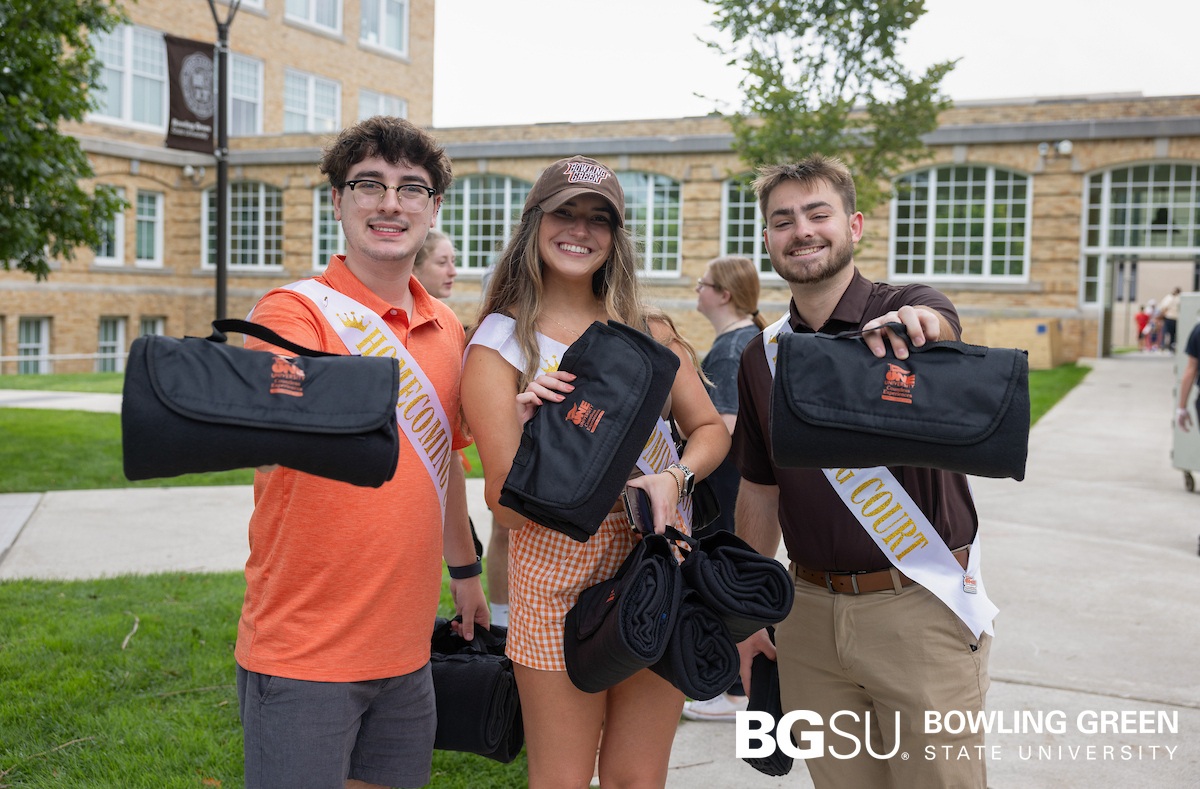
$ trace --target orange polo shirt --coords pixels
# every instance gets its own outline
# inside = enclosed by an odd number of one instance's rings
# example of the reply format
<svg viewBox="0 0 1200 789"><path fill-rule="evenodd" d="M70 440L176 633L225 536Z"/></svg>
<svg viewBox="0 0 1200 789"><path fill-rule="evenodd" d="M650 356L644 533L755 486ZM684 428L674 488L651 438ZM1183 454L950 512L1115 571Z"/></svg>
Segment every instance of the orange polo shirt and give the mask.
<svg viewBox="0 0 1200 789"><path fill-rule="evenodd" d="M250 555L245 572L247 587L234 657L249 671L303 680L348 682L404 675L421 668L429 659L431 635L440 591L442 554L442 516L435 485L402 430L399 463L393 479L375 490L282 468L255 477L255 507L249 526ZM461 426L459 381L465 337L461 323L448 307L429 296L415 278L409 280L414 300L413 319L372 294L346 267L343 256L334 256L319 281L365 305L381 316L430 379L451 422L455 450L468 445ZM335 330L306 296L278 288L265 295L254 309L252 318L300 345L343 354L348 352ZM249 347L264 347L263 342L247 341Z"/></svg>

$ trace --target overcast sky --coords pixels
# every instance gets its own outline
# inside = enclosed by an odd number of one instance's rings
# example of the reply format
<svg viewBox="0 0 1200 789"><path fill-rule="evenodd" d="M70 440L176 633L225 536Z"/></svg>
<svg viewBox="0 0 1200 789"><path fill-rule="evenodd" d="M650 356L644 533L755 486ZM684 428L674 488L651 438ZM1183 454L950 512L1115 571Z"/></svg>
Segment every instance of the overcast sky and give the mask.
<svg viewBox="0 0 1200 789"><path fill-rule="evenodd" d="M703 0L603 0L595 4L568 0L436 0L435 65L433 123L439 127L683 117L738 109L739 73L700 40L714 37L711 7ZM927 12L912 30L903 60L914 71L940 60L962 58L943 84L952 99L961 100L1129 92L1157 95L1200 94L1200 0L926 0Z"/></svg>

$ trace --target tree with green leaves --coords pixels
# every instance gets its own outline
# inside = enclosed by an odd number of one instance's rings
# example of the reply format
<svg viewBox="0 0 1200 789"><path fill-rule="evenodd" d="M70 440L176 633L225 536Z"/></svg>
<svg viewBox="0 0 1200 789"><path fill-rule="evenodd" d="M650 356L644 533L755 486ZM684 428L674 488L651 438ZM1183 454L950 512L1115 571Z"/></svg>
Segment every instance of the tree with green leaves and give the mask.
<svg viewBox="0 0 1200 789"><path fill-rule="evenodd" d="M797 160L815 152L842 158L854 173L861 211L868 211L887 197L885 184L906 165L922 158L927 151L920 137L936 128L938 113L950 103L940 93L940 83L954 66L954 61L936 63L920 76L911 75L897 59L897 49L914 23L925 13L924 0L706 0L714 9L714 27L728 36L725 43L708 42L745 72L741 85L745 97L741 113L730 116L737 151L749 166Z"/></svg>
<svg viewBox="0 0 1200 789"><path fill-rule="evenodd" d="M0 266L28 271L41 280L49 276L49 259L72 257L77 246L98 246L102 237L101 226L123 209L124 203L111 188L99 187L91 194L78 182L95 174L77 140L58 130L64 120L81 121L92 106L89 92L99 87L100 69L87 34L108 31L124 21L124 15L108 0L0 0L0 38L4 43L4 56L0 64Z"/></svg>

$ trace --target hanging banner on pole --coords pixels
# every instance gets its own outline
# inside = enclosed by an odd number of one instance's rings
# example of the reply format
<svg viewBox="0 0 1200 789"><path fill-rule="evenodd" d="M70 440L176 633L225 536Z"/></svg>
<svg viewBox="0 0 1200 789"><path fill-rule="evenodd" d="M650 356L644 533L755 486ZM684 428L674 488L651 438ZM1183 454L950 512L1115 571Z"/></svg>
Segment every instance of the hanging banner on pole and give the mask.
<svg viewBox="0 0 1200 789"><path fill-rule="evenodd" d="M170 98L166 146L211 154L214 149L213 136L215 103L213 45L164 34L167 52Z"/></svg>

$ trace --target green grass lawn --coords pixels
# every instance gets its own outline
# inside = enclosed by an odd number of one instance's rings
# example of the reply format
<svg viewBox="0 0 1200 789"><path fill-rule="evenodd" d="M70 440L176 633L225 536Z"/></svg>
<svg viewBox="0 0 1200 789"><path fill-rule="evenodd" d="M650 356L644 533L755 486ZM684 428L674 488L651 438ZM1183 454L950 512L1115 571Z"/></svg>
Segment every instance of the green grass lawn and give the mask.
<svg viewBox="0 0 1200 789"><path fill-rule="evenodd" d="M74 582L0 581L0 787L118 789L152 788L242 787L242 745L236 693L233 649L244 584L241 573L195 574L171 573ZM467 753L436 752L432 785L440 787L524 787L527 783L524 753L508 766ZM453 610L444 582L441 615Z"/></svg>

